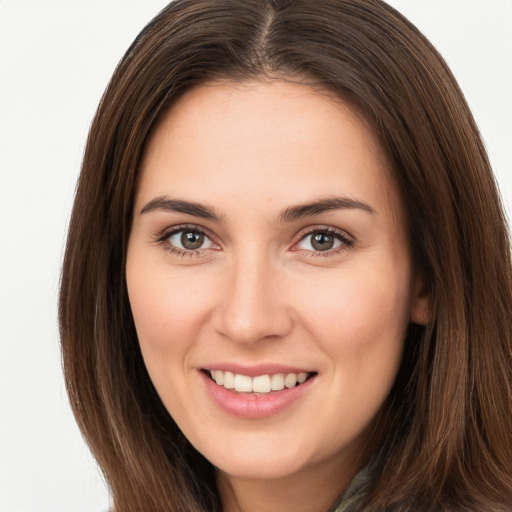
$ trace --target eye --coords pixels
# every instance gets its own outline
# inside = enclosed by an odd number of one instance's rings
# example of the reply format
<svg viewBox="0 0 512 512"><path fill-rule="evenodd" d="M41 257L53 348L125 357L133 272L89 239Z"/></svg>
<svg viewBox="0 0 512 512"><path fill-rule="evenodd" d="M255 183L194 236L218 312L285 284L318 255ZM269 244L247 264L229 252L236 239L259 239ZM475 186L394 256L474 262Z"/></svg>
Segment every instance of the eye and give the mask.
<svg viewBox="0 0 512 512"><path fill-rule="evenodd" d="M296 250L306 251L320 253L325 253L326 256L348 248L352 245L352 240L348 238L348 236L343 233L333 229L322 228L309 231L309 232L302 236L301 240L296 245Z"/></svg>
<svg viewBox="0 0 512 512"><path fill-rule="evenodd" d="M206 241L210 241L203 233L191 231L179 231L168 238L169 242L176 247L187 250L196 250L201 248Z"/></svg>
<svg viewBox="0 0 512 512"><path fill-rule="evenodd" d="M217 249L218 245L213 242L202 230L196 227L186 227L180 226L164 233L157 241L165 245L172 253L184 255L193 255L200 251L210 249Z"/></svg>

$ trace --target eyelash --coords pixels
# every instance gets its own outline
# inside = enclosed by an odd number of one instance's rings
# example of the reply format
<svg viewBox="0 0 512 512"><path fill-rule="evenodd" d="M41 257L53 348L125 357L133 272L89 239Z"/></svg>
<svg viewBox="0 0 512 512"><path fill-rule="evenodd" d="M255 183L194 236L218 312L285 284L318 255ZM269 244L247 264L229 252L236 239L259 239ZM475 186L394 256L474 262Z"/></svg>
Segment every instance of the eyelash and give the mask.
<svg viewBox="0 0 512 512"><path fill-rule="evenodd" d="M319 234L329 236L340 242L341 244L338 248L322 251L318 251L295 249L296 252L301 251L308 254L308 257L328 257L335 256L352 248L354 243L352 238L345 232L331 227L319 226L314 226L308 228L299 234L299 240L293 245L296 246L310 236Z"/></svg>
<svg viewBox="0 0 512 512"><path fill-rule="evenodd" d="M300 249L291 249L295 252L307 253L307 257L328 257L337 255L352 248L354 242L345 232L331 227L319 226L314 226L308 228L299 234L299 240L293 244L293 248L308 238L308 236L317 235L324 235L329 236L340 242L340 246L334 249L330 249L323 251L319 251ZM165 250L169 251L171 254L183 257L196 257L204 254L205 249L183 250L171 244L169 239L174 235L183 232L188 232L202 235L209 239L214 245L220 245L215 242L215 238L207 231L196 225L180 225L164 231L157 235L155 242L160 245L164 246Z"/></svg>
<svg viewBox="0 0 512 512"><path fill-rule="evenodd" d="M205 249L183 250L171 244L169 239L174 235L183 232L189 232L205 236L215 244L214 237L205 230L196 225L179 225L160 233L155 240L157 244L161 245L173 255L184 257L191 257L203 255Z"/></svg>

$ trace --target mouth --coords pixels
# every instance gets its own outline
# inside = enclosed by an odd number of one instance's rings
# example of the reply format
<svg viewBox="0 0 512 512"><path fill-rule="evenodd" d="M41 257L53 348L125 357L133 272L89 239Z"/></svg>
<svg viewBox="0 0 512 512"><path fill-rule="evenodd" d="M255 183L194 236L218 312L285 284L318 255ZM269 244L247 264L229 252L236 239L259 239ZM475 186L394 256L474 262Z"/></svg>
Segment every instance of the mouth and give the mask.
<svg viewBox="0 0 512 512"><path fill-rule="evenodd" d="M205 369L204 372L209 378L219 386L227 390L238 393L257 395L264 395L300 386L315 376L316 372L283 373L267 374L258 375L253 377L228 371L216 370L218 369L211 370Z"/></svg>

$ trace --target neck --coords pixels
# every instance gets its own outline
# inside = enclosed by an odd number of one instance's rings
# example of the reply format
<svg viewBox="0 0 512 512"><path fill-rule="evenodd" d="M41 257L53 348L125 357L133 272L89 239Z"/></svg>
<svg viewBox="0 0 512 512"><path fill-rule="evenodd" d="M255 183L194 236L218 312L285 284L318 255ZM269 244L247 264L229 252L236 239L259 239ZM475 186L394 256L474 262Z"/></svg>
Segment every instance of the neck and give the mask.
<svg viewBox="0 0 512 512"><path fill-rule="evenodd" d="M256 479L236 477L227 474L219 470L217 476L217 483L223 507L223 512L327 512L349 484L357 471L357 467L340 466L338 459L329 463L304 469L292 475L276 479Z"/></svg>

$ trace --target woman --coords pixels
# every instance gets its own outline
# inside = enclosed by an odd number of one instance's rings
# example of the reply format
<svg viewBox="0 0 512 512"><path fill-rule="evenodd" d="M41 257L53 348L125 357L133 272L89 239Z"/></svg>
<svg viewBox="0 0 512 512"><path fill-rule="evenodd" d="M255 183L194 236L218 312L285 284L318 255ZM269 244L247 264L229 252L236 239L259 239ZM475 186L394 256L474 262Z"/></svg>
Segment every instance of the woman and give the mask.
<svg viewBox="0 0 512 512"><path fill-rule="evenodd" d="M89 136L71 222L62 279L60 307L62 345L68 389L77 420L111 487L115 511L171 510L504 511L512 504L512 332L510 252L501 203L480 136L462 95L443 60L419 32L392 8L377 0L265 1L179 0L170 4L143 30L122 59L101 102Z"/></svg>

